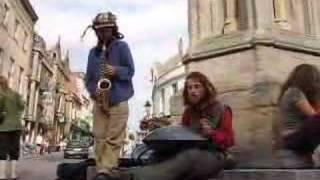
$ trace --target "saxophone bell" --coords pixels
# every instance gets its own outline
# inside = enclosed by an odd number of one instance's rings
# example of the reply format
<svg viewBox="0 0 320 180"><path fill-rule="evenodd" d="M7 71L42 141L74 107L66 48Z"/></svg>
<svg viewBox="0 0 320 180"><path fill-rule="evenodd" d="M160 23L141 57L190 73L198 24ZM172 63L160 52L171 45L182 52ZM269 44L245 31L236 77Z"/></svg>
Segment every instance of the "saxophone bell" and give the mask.
<svg viewBox="0 0 320 180"><path fill-rule="evenodd" d="M104 91L109 91L111 89L112 85L111 81L107 78L103 78L99 80L97 86L98 89Z"/></svg>

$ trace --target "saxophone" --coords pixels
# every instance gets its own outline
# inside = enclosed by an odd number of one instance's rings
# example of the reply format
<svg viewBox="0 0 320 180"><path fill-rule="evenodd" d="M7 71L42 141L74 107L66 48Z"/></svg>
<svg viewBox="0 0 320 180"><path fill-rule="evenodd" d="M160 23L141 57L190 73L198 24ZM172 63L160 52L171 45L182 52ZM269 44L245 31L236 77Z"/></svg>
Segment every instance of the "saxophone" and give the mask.
<svg viewBox="0 0 320 180"><path fill-rule="evenodd" d="M107 51L107 49L105 45L104 46L103 44L102 49L100 56L100 67L99 65L100 71L100 78L97 85L97 88L100 93L97 98L97 100L98 104L101 109L102 112L108 116L109 116L109 92L112 86L112 84L106 72L107 59L106 55Z"/></svg>

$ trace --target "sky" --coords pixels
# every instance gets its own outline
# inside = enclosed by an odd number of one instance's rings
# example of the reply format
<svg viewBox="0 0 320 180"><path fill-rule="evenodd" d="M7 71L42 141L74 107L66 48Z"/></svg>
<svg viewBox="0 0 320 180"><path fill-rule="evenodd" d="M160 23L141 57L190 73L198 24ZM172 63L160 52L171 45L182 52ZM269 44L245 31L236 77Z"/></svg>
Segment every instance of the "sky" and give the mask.
<svg viewBox="0 0 320 180"><path fill-rule="evenodd" d="M88 31L86 36L83 41L79 40L81 35L85 29L92 21L95 15L100 12L111 11L116 14L120 32L125 35L125 41L129 44L134 60L136 71L133 80L135 95L129 102L130 109L128 127L132 130L137 130L140 121L144 114L144 104L147 100L151 100L151 93L152 85L150 82L150 69L155 62L164 62L169 58L178 53L178 41L181 36L187 47L188 28L187 5L187 0L62 0L30 0L30 1L39 17L35 29L45 40L49 48L55 44L60 36L62 47L65 52L69 49L70 61L70 66L72 71L80 71L85 72L87 63L87 56L89 49L95 45L96 41L93 31Z"/></svg>

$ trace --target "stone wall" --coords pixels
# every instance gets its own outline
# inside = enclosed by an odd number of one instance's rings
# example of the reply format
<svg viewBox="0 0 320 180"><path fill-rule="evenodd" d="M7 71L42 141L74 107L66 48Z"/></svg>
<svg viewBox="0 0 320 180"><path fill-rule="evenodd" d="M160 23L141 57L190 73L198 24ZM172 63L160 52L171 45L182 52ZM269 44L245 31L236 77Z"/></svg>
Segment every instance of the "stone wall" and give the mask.
<svg viewBox="0 0 320 180"><path fill-rule="evenodd" d="M290 71L297 65L303 63L308 63L315 64L320 68L320 57L303 53L280 49L275 48L271 46L256 46L255 48L221 56L206 59L202 61L191 62L187 65L190 72L195 71L199 71L207 75L219 91L219 99L232 107L234 114L234 118L233 125L235 130L236 142L235 152L240 152L247 163L243 166L268 166L265 158L259 162L262 156L268 157L272 156L272 152L274 132L277 118L276 107L277 100L281 84L285 81ZM249 163L250 159L255 161Z"/></svg>

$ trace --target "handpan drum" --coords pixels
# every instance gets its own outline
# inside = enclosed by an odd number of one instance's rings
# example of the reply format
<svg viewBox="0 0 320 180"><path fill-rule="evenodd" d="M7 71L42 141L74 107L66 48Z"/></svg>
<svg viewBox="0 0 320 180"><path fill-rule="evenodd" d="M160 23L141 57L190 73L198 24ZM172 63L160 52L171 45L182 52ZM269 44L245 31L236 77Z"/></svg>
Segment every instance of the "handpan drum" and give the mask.
<svg viewBox="0 0 320 180"><path fill-rule="evenodd" d="M143 140L143 141L148 147L152 149L156 152L161 154L174 153L178 152L179 151L191 148L206 148L208 144L208 139L199 134L195 132L189 128L181 126L170 126L168 127L158 128L147 135Z"/></svg>

